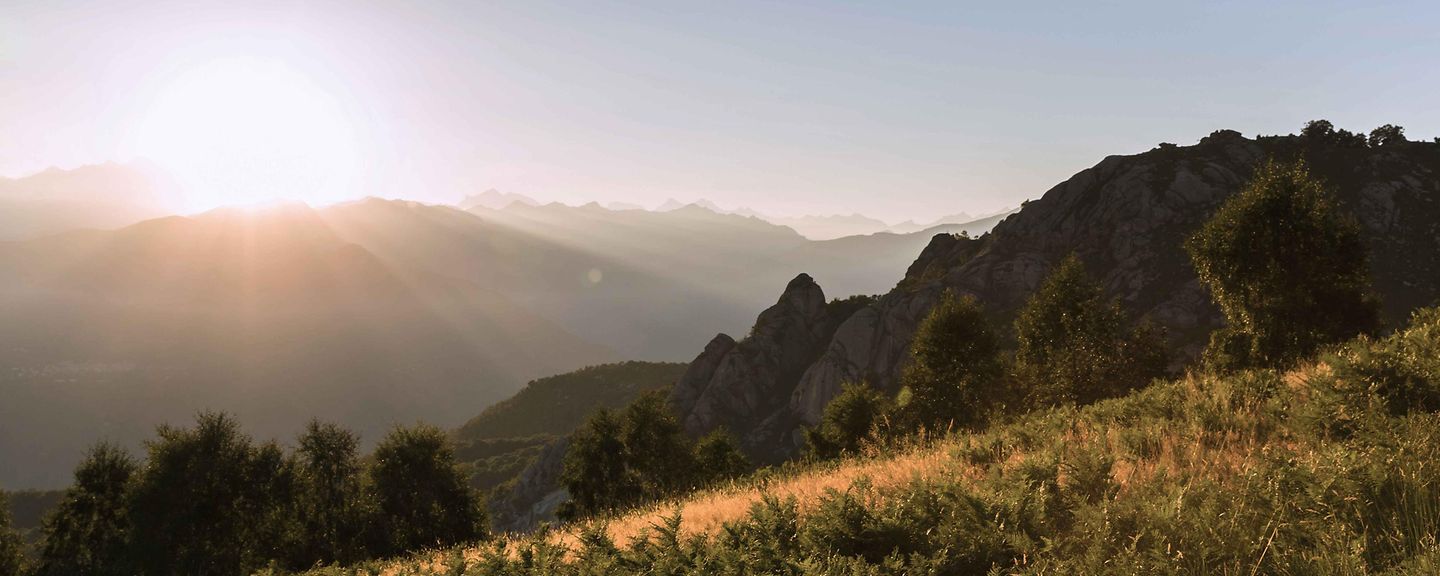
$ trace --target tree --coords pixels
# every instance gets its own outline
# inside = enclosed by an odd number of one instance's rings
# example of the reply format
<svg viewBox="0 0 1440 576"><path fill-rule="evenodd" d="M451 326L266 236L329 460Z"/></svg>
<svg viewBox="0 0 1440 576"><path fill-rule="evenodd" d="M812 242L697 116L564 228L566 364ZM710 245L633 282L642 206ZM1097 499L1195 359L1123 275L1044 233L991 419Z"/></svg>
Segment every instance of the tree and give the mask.
<svg viewBox="0 0 1440 576"><path fill-rule="evenodd" d="M561 479L571 499L560 510L561 518L572 519L614 508L623 503L635 501L640 496L640 487L627 466L624 441L621 436L621 419L611 410L601 409L573 434L565 454Z"/></svg>
<svg viewBox="0 0 1440 576"><path fill-rule="evenodd" d="M1385 146L1407 142L1403 127L1390 124L1386 124L1372 130L1369 137L1369 144L1373 147Z"/></svg>
<svg viewBox="0 0 1440 576"><path fill-rule="evenodd" d="M129 487L138 470L138 465L128 453L116 446L102 443L92 448L74 472L74 485L67 489L56 509L46 518L43 528L44 541L35 575L40 576L124 575L133 573L127 554L130 525L126 504Z"/></svg>
<svg viewBox="0 0 1440 576"><path fill-rule="evenodd" d="M8 498L4 492L0 490L0 576L18 576L23 573L26 568L23 542L18 532L12 528L10 506Z"/></svg>
<svg viewBox="0 0 1440 576"><path fill-rule="evenodd" d="M750 469L750 463L741 451L733 436L723 428L718 428L697 440L694 451L696 464L701 484L738 477Z"/></svg>
<svg viewBox="0 0 1440 576"><path fill-rule="evenodd" d="M990 408L1005 402L998 342L974 297L957 298L948 290L920 325L910 346L909 361L900 378L907 399L900 408L902 418L909 425L943 431L952 424L967 426L979 424Z"/></svg>
<svg viewBox="0 0 1440 576"><path fill-rule="evenodd" d="M828 459L838 457L846 453L857 453L865 442L874 441L893 408L888 398L877 390L863 383L857 384L845 383L840 394L826 405L820 423L805 430L806 454L819 459Z"/></svg>
<svg viewBox="0 0 1440 576"><path fill-rule="evenodd" d="M198 415L195 427L187 430L162 425L158 431L159 439L148 443L148 465L136 481L129 508L132 530L132 551L138 572L155 575L224 574L250 573L274 557L277 534L285 527L275 526L289 500L286 486L293 481L289 464L274 443L257 447L230 416L209 412Z"/></svg>
<svg viewBox="0 0 1440 576"><path fill-rule="evenodd" d="M365 534L369 500L363 486L363 469L358 454L359 438L353 433L334 424L311 421L299 439L297 453L297 473L298 489L296 504L300 530L296 550L296 568L310 566L317 562L330 563L349 563L366 557Z"/></svg>
<svg viewBox="0 0 1440 576"><path fill-rule="evenodd" d="M1327 140L1334 137L1335 129L1334 124L1327 120L1321 119L1307 122L1300 135L1305 138L1309 138L1321 140Z"/></svg>
<svg viewBox="0 0 1440 576"><path fill-rule="evenodd" d="M645 498L656 498L671 495L682 489L691 488L695 481L695 463L692 443L669 407L665 391L652 391L646 393L626 407L622 423L622 440L625 447L626 465L634 471Z"/></svg>
<svg viewBox="0 0 1440 576"><path fill-rule="evenodd" d="M460 469L444 432L432 426L419 425L414 427L397 427L391 431L375 450L370 475L376 494L380 528L384 538L382 553L392 554L477 540L486 536L488 532L485 510Z"/></svg>
<svg viewBox="0 0 1440 576"><path fill-rule="evenodd" d="M1342 213L1324 184L1312 177L1303 162L1281 163L1270 161L1259 168L1248 185L1228 201L1185 244L1201 282L1208 288L1225 317L1226 327L1214 333L1205 353L1207 365L1218 370L1251 366L1287 366L1314 353L1319 347L1379 329L1378 305L1369 293L1367 252L1358 224Z"/></svg>
<svg viewBox="0 0 1440 576"><path fill-rule="evenodd" d="M1072 253L1054 269L1021 311L1015 322L1016 339L1015 374L1031 401L1038 404L1085 403L1122 394L1145 384L1163 372L1165 365L1164 347L1157 331L1143 324L1133 329L1129 328L1125 314L1118 304L1105 298L1102 288L1087 275L1079 258Z"/></svg>

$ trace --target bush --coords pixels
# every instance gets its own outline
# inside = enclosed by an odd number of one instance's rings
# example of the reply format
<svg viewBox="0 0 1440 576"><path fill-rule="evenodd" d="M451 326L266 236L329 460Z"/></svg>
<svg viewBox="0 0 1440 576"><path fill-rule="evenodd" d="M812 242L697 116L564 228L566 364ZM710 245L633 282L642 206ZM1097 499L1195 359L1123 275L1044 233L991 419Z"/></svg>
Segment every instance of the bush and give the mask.
<svg viewBox="0 0 1440 576"><path fill-rule="evenodd" d="M751 469L751 464L741 451L733 436L723 429L717 429L698 440L694 448L696 464L702 484L712 480L722 480L736 478Z"/></svg>
<svg viewBox="0 0 1440 576"><path fill-rule="evenodd" d="M1163 339L1157 330L1144 323L1129 329L1125 315L1117 303L1106 299L1100 286L1088 277L1078 257L1072 253L1054 269L1021 311L1015 323L1017 342L1014 372L1024 392L1035 405L1073 403L1084 404L1119 395L1146 384L1163 374L1166 362Z"/></svg>
<svg viewBox="0 0 1440 576"><path fill-rule="evenodd" d="M368 553L366 524L373 514L373 498L363 489L364 469L358 457L358 436L333 424L311 421L298 441L297 456L298 491L295 504L299 523L297 547L292 565L302 567L316 563L349 563L365 558Z"/></svg>
<svg viewBox="0 0 1440 576"><path fill-rule="evenodd" d="M230 416L209 412L198 415L195 428L183 429L161 426L158 439L148 443L148 463L133 489L129 514L133 531L131 553L139 572L157 575L174 574L249 573L276 556L275 548L284 544L277 538L284 528L275 521L289 499L294 471L275 444L255 445Z"/></svg>
<svg viewBox="0 0 1440 576"><path fill-rule="evenodd" d="M1407 142L1403 128L1399 126L1389 124L1385 124L1372 130L1369 137L1369 145L1373 147L1387 146Z"/></svg>
<svg viewBox="0 0 1440 576"><path fill-rule="evenodd" d="M75 482L66 492L57 508L47 517L43 528L44 540L39 563L35 571L36 576L101 575L123 575L133 573L127 553L130 521L126 506L126 499L132 481L140 468L129 454L114 445L101 444L91 449L74 473Z"/></svg>
<svg viewBox="0 0 1440 576"><path fill-rule="evenodd" d="M0 576L17 576L23 573L26 567L25 561L24 545L19 533L11 527L11 515L9 499L4 492L0 490Z"/></svg>
<svg viewBox="0 0 1440 576"><path fill-rule="evenodd" d="M1358 225L1342 214L1327 189L1310 175L1304 163L1285 164L1270 161L1259 168L1251 181L1239 194L1227 201L1207 223L1185 243L1200 280L1209 289L1225 318L1227 326L1213 334L1204 357L1209 368L1224 370L1255 366L1287 367L1317 351L1320 347L1378 329L1378 306L1369 293L1367 253Z"/></svg>
<svg viewBox="0 0 1440 576"><path fill-rule="evenodd" d="M380 549L389 554L476 540L487 536L488 525L481 499L469 487L466 477L457 465L445 433L434 426L420 425L413 427L396 427L377 445L370 473L379 513L378 527L384 539Z"/></svg>
<svg viewBox="0 0 1440 576"><path fill-rule="evenodd" d="M910 345L909 360L900 378L904 401L899 408L902 421L909 426L943 431L952 425L971 426L978 425L993 408L1004 405L1004 388L998 341L976 300L969 296L958 298L947 290L940 300L921 323Z"/></svg>
<svg viewBox="0 0 1440 576"><path fill-rule="evenodd" d="M818 459L836 458L845 453L857 453L864 443L875 441L880 434L880 428L885 425L893 408L886 396L865 384L845 383L840 394L826 406L820 422L817 426L805 429L806 455Z"/></svg>

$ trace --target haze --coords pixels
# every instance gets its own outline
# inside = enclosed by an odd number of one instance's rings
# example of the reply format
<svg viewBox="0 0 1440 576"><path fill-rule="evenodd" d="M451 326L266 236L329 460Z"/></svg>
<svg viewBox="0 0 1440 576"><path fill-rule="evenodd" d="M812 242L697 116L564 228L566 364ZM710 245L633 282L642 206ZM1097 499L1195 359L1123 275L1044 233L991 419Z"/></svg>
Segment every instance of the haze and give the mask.
<svg viewBox="0 0 1440 576"><path fill-rule="evenodd" d="M321 204L368 194L447 203L489 187L547 200L621 202L653 206L671 197L790 215L857 212L894 222L956 212L982 213L1014 206L1106 154L1142 151L1179 134L1199 139L1219 125L1282 134L1317 116L1364 129L1402 117L1412 135L1440 133L1440 111L1432 103L1440 78L1414 68L1440 59L1440 9L1428 2L1330 4L1229 2L1177 7L1150 2L1112 2L1097 6L1052 1L1016 6L916 2L880 7L858 3L367 2L127 3L25 1L0 3L0 173L14 178L50 167L145 159L169 173L186 189L179 211L288 198Z"/></svg>

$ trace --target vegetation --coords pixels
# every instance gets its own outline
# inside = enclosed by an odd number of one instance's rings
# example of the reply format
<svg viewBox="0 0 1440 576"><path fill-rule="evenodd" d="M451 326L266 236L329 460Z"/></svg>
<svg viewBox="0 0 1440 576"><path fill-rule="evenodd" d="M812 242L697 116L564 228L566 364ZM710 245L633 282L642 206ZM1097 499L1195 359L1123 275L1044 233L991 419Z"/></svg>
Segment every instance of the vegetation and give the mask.
<svg viewBox="0 0 1440 576"><path fill-rule="evenodd" d="M688 366L683 363L629 361L588 367L571 372L534 380L513 397L488 408L455 431L456 455L469 469L471 486L481 490L494 489L515 478L537 458L545 445L569 434L578 428L597 410L622 408L647 391L668 390Z"/></svg>
<svg viewBox="0 0 1440 576"><path fill-rule="evenodd" d="M487 537L485 514L452 453L447 435L435 427L395 428L380 444L368 464L358 456L358 437L332 424L311 422L290 454L274 443L255 443L229 415L201 413L192 428L162 426L147 447L146 459L139 463L123 450L104 443L93 448L75 471L75 481L46 518L34 568L24 573L40 576L207 574L249 574L261 569L287 571L396 555L433 547L473 542ZM0 569L0 575L9 576L22 545L9 527L8 507L0 505Z"/></svg>
<svg viewBox="0 0 1440 576"><path fill-rule="evenodd" d="M1378 329L1378 306L1369 293L1367 251L1358 225L1343 214L1324 185L1311 176L1303 163L1268 162L1258 169L1253 180L1237 195L1229 200L1186 244L1201 282L1210 290L1228 325L1213 334L1205 355L1207 364L1218 369L1258 366L1288 366L1315 353L1321 347Z"/></svg>
<svg viewBox="0 0 1440 576"><path fill-rule="evenodd" d="M887 422L894 409L893 404L883 393L865 384L847 384L843 386L841 393L827 404L819 424L805 430L806 456L817 459L831 459L847 454L858 454L864 445L878 441L882 435L881 429Z"/></svg>
<svg viewBox="0 0 1440 576"><path fill-rule="evenodd" d="M485 535L489 528L484 509L457 465L444 433L439 428L421 425L411 428L396 428L376 449L370 474L375 488L378 513L375 526L381 533L380 554L387 555L432 546L452 544L477 539Z"/></svg>
<svg viewBox="0 0 1440 576"><path fill-rule="evenodd" d="M560 516L572 519L614 511L677 494L747 470L749 466L733 440L722 430L707 436L697 443L687 436L669 407L665 393L648 392L620 412L601 410L573 435L565 457L561 481L572 498L561 507Z"/></svg>
<svg viewBox="0 0 1440 576"><path fill-rule="evenodd" d="M999 344L978 303L970 296L958 298L948 290L919 326L910 346L910 359L901 377L902 392L898 403L901 417L907 427L943 431L954 425L971 426L980 423L989 409L1004 401L1003 369L999 357Z"/></svg>
<svg viewBox="0 0 1440 576"><path fill-rule="evenodd" d="M66 491L59 505L47 518L43 527L44 543L35 573L41 576L59 576L81 574L118 576L134 572L125 553L130 530L126 498L132 483L139 470L138 465L128 453L113 445L101 444L90 451L75 471L75 484Z"/></svg>
<svg viewBox="0 0 1440 576"><path fill-rule="evenodd" d="M19 532L12 528L9 502L5 493L0 490L0 576L10 576L22 574L25 568L25 560L24 547Z"/></svg>
<svg viewBox="0 0 1440 576"><path fill-rule="evenodd" d="M1163 340L1155 329L1143 324L1132 328L1118 303L1106 299L1102 288L1087 276L1078 257L1072 253L1055 268L1020 313L1015 323L1017 346L1014 371L1022 392L1032 405L1050 405L1066 403L1084 404L1126 393L1163 374L1167 362Z"/></svg>
<svg viewBox="0 0 1440 576"><path fill-rule="evenodd" d="M410 560L320 571L324 574L852 574L1430 574L1440 567L1440 415L1418 405L1394 411L1384 398L1440 394L1440 310L1418 313L1408 329L1381 340L1361 338L1317 362L1288 372L1260 369L1180 378L1087 406L1053 407L975 432L958 433L937 441L890 445L832 464L789 469L620 516L526 538L424 553ZM1349 413L1345 433L1338 433L1328 414Z"/></svg>

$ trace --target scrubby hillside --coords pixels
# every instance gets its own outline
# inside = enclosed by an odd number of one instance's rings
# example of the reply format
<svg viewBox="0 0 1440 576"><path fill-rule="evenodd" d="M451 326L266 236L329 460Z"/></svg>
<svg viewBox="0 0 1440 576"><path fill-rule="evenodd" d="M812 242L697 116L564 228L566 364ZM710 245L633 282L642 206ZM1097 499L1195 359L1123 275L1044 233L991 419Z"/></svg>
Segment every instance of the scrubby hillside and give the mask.
<svg viewBox="0 0 1440 576"><path fill-rule="evenodd" d="M617 517L568 527L527 538L427 553L405 560L321 571L315 574L753 574L982 574L1123 574L1146 573L1235 574L1434 574L1440 567L1440 358L1440 309L1419 312L1410 327L1381 341L1361 339L1292 372L1248 371L1224 377L1196 375L1159 383L1125 397L1083 407L1040 411L978 432L873 448L867 455L816 467L797 466Z"/></svg>

